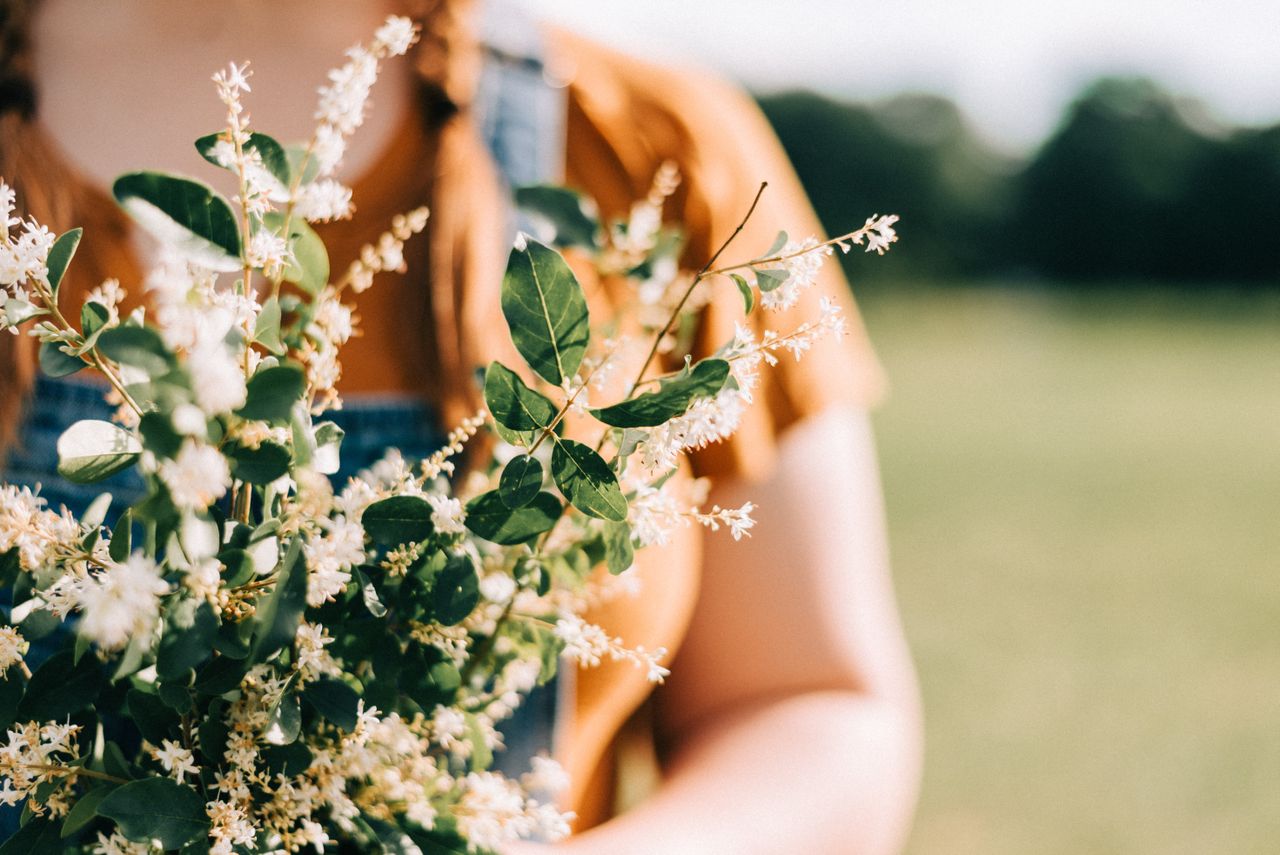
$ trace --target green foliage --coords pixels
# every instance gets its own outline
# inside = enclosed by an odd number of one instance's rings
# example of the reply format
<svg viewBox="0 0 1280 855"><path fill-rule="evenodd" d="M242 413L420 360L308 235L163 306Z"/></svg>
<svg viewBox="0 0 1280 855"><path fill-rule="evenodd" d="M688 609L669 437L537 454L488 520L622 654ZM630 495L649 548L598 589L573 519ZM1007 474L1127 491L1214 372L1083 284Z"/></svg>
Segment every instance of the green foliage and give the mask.
<svg viewBox="0 0 1280 855"><path fill-rule="evenodd" d="M530 389L514 371L496 361L491 363L485 373L484 394L486 405L497 422L514 431L526 431L548 428L556 417L558 410L553 402L540 393Z"/></svg>
<svg viewBox="0 0 1280 855"><path fill-rule="evenodd" d="M600 421L616 427L631 428L659 426L685 413L696 398L714 396L723 388L729 376L730 367L727 361L720 359L705 359L676 377L663 382L658 391L641 395L616 405L591 411Z"/></svg>
<svg viewBox="0 0 1280 855"><path fill-rule="evenodd" d="M57 445L58 459L58 473L69 481L85 484L102 480L133 465L140 457L143 449L135 436L110 422L83 420L75 423L60 436Z"/></svg>
<svg viewBox="0 0 1280 855"><path fill-rule="evenodd" d="M288 472L292 461L292 454L288 448L278 443L270 441L264 441L256 448L235 444L227 449L233 475L236 479L257 485L269 484Z"/></svg>
<svg viewBox="0 0 1280 855"><path fill-rule="evenodd" d="M319 294L328 282L330 274L330 262L327 250L322 240L306 221L297 216L290 218L287 239L294 258L286 265L282 275L284 281L295 283L307 293L313 295ZM271 212L264 219L264 225L277 234L284 234L284 216L277 212Z"/></svg>
<svg viewBox="0 0 1280 855"><path fill-rule="evenodd" d="M432 584L433 618L444 626L457 625L474 610L479 600L478 574L470 556L450 554L444 567Z"/></svg>
<svg viewBox="0 0 1280 855"><path fill-rule="evenodd" d="M557 485L575 508L591 516L620 523L627 518L627 503L623 496L615 474L602 457L588 446L573 440L556 438L551 461L552 475Z"/></svg>
<svg viewBox="0 0 1280 855"><path fill-rule="evenodd" d="M376 543L388 546L420 542L430 536L434 529L431 517L432 509L429 503L420 497L400 495L392 497L373 503L364 510L361 520L367 535Z"/></svg>
<svg viewBox="0 0 1280 855"><path fill-rule="evenodd" d="M33 673L17 711L19 720L61 721L95 703L104 681L101 666L94 657L84 657L77 664L71 651L63 651L50 657Z"/></svg>
<svg viewBox="0 0 1280 855"><path fill-rule="evenodd" d="M138 368L152 377L163 375L173 367L175 361L159 334L153 328L130 325L124 325L104 330L98 340L97 348L100 353L119 364Z"/></svg>
<svg viewBox="0 0 1280 855"><path fill-rule="evenodd" d="M535 185L517 188L515 196L517 206L537 219L544 221L550 226L554 234L552 245L561 248L575 246L593 249L600 244L600 228L599 214L593 201L579 193L565 187L550 185Z"/></svg>
<svg viewBox="0 0 1280 855"><path fill-rule="evenodd" d="M301 400L306 390L306 378L302 369L295 364L282 364L259 369L248 381L246 402L235 414L247 420L259 420L278 423L287 422L295 403Z"/></svg>
<svg viewBox="0 0 1280 855"><path fill-rule="evenodd" d="M49 819L34 817L24 825L0 847L0 855L46 855L59 851L61 844L58 824Z"/></svg>
<svg viewBox="0 0 1280 855"><path fill-rule="evenodd" d="M590 334L587 304L580 284L565 260L553 250L533 240L527 240L525 248L512 249L502 285L501 305L516 348L535 372L556 387L566 378L572 378L577 371L585 354Z"/></svg>
<svg viewBox="0 0 1280 855"><path fill-rule="evenodd" d="M43 373L49 377L58 378L69 376L85 367L84 361L78 357L65 353L57 343L50 341L43 341L38 348L38 362Z"/></svg>
<svg viewBox="0 0 1280 855"><path fill-rule="evenodd" d="M48 281L52 292L56 297L65 272L74 256L82 237L83 228L75 228L58 236L50 250L47 259Z"/></svg>
<svg viewBox="0 0 1280 855"><path fill-rule="evenodd" d="M175 678L203 663L212 653L212 644L221 623L217 614L208 602L187 599L181 602L168 614L157 654L157 672L161 678Z"/></svg>
<svg viewBox="0 0 1280 855"><path fill-rule="evenodd" d="M273 138L257 131L250 133L244 149L256 151L261 157L263 165L285 188L290 187L291 171L288 156L283 146ZM195 142L196 149L205 160L216 166L234 171L234 167L223 166L214 155L214 148L220 138L226 138L226 131L201 136Z"/></svg>
<svg viewBox="0 0 1280 855"><path fill-rule="evenodd" d="M525 454L514 458L508 462L501 475L498 491L504 503L511 508L523 507L533 500L541 488L544 480L544 472L541 462L536 458Z"/></svg>
<svg viewBox="0 0 1280 855"><path fill-rule="evenodd" d="M226 199L206 185L188 178L156 172L142 171L123 175L113 183L113 193L120 205L140 224L159 238L181 249L199 263L214 270L233 271L241 266L241 237L232 206Z"/></svg>
<svg viewBox="0 0 1280 855"><path fill-rule="evenodd" d="M156 838L164 849L176 849L196 837L208 833L209 825L204 808L204 799L193 789L166 778L152 777L124 784L110 792L98 806L98 814L115 822L123 835L133 841L146 842Z"/></svg>
<svg viewBox="0 0 1280 855"><path fill-rule="evenodd" d="M606 561L609 571L616 575L624 572L631 567L634 562L634 549L631 539L631 529L627 522L607 522L604 527L604 541Z"/></svg>
<svg viewBox="0 0 1280 855"><path fill-rule="evenodd" d="M304 610L307 584L306 567L301 548L301 540L295 539L291 544L288 552L279 566L277 581L264 603L260 603L254 620L255 636L251 657L254 662L265 661L286 645L292 642Z"/></svg>
<svg viewBox="0 0 1280 855"><path fill-rule="evenodd" d="M345 683L332 678L322 678L307 684L302 693L302 698L320 714L342 730L350 732L356 727L359 697L355 691Z"/></svg>
<svg viewBox="0 0 1280 855"><path fill-rule="evenodd" d="M561 516L564 508L555 496L546 492L539 492L530 503L517 509L510 508L495 489L474 498L466 505L466 526L479 537L501 545L513 545L526 542L549 530Z"/></svg>

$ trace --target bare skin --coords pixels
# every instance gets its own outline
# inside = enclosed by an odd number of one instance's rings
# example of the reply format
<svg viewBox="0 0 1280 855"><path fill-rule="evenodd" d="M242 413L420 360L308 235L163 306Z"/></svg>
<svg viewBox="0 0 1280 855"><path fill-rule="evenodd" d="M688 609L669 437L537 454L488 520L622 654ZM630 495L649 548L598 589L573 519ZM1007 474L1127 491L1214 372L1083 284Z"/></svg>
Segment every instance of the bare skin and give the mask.
<svg viewBox="0 0 1280 855"><path fill-rule="evenodd" d="M889 853L901 848L915 797L920 757L919 711L914 675L902 636L890 582L874 448L866 414L834 407L792 427L782 439L779 467L762 482L721 481L709 500L731 508L749 499L760 505L752 539L737 543L726 537L705 538L703 596L660 703L661 727L674 741L666 779L659 792L636 810L555 847L516 846L510 853L561 852L571 855L846 853ZM37 73L44 120L54 138L87 179L106 189L118 173L143 166L192 171L191 140L218 125L208 74L231 59L254 58L253 105L286 140L308 136L314 89L341 50L373 30L392 3L339 0L239 0L219 6L176 0L45 0L37 29ZM374 93L379 103L348 153L343 176L359 176L384 148L407 110L411 83L403 65L390 66ZM375 342L382 312L362 306L363 321Z"/></svg>

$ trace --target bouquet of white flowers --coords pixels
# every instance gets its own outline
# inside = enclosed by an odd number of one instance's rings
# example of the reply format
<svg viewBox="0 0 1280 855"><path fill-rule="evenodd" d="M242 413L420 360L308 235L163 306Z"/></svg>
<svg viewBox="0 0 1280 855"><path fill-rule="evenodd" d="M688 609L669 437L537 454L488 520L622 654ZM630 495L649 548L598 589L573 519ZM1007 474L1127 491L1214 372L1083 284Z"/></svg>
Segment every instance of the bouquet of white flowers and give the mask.
<svg viewBox="0 0 1280 855"><path fill-rule="evenodd" d="M31 489L0 485L0 581L13 599L0 635L0 803L25 805L22 826L0 852L296 852L309 847L394 852L482 852L519 838L562 838L571 819L554 802L565 775L545 756L517 781L490 771L502 721L561 664L627 659L661 682L664 651L629 648L580 615L633 565L634 549L665 541L673 526L699 524L743 537L752 526L751 507L706 509L673 476L682 452L728 437L751 398L757 373L785 350L799 357L819 335L840 333L843 321L834 305L797 329L755 337L743 326L718 354L665 374L651 372L659 355L675 353L712 277L737 284L747 311L790 307L835 246L886 250L897 217L874 217L855 233L825 243L779 241L750 263L679 272L679 235L662 224L662 205L680 178L665 166L626 222L602 225L585 199L558 187L524 188L518 201L547 227L546 244L522 236L511 251L500 307L523 365L490 364L482 375L485 409L458 426L430 460L406 461L393 453L365 477L333 487L343 433L323 415L337 406L338 352L354 330L348 296L370 288L378 271L403 268L402 245L426 227L427 210L407 211L336 278L312 223L350 216L351 192L332 178L382 60L406 52L417 35L408 19L390 18L322 87L316 133L305 146L287 147L249 126L242 104L248 70L235 64L214 76L227 127L195 142L204 159L235 174L235 202L192 179L153 172L125 174L114 183L115 199L165 247L146 282L148 309L120 315L121 286L105 282L69 319L58 289L80 239L13 216L15 194L0 183L0 328L38 337L41 368L56 377L89 367L107 381L117 420L76 422L58 441L59 473L71 481L90 484L132 467L144 478L146 498L118 511L106 493L79 517L51 508ZM626 280L634 297L626 315L594 325L579 280L554 246L572 250L608 276ZM636 370L610 398L608 381L629 351ZM484 429L490 440L454 472L465 442ZM56 650L31 670L25 658L35 640Z"/></svg>

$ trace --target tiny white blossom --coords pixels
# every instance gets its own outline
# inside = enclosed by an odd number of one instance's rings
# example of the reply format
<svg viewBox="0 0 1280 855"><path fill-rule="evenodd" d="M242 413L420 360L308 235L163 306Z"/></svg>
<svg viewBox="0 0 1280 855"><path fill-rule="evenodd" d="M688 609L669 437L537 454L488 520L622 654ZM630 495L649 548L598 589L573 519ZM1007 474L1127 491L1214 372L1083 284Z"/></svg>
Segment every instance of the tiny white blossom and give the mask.
<svg viewBox="0 0 1280 855"><path fill-rule="evenodd" d="M159 476L168 489L175 505L181 509L190 510L204 510L227 493L231 482L229 466L223 455L211 446L189 439L184 443L176 459L162 461L158 470Z"/></svg>

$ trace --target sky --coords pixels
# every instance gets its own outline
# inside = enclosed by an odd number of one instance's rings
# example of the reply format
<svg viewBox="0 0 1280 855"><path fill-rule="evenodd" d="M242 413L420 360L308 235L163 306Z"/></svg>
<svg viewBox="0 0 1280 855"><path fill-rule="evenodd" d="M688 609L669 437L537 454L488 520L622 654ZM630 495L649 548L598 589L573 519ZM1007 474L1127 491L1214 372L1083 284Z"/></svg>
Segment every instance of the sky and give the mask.
<svg viewBox="0 0 1280 855"><path fill-rule="evenodd" d="M861 0L631 0L524 0L537 14L645 58L714 68L761 92L797 86L860 99L876 98L907 90L935 92L956 99L989 142L1011 151L1026 151L1049 134L1067 103L1084 83L1103 73L1145 73L1180 93L1205 100L1215 115L1227 122L1256 124L1280 121L1280 0L888 0L872 3Z"/></svg>

